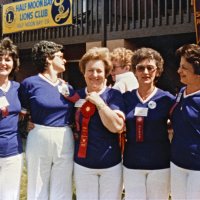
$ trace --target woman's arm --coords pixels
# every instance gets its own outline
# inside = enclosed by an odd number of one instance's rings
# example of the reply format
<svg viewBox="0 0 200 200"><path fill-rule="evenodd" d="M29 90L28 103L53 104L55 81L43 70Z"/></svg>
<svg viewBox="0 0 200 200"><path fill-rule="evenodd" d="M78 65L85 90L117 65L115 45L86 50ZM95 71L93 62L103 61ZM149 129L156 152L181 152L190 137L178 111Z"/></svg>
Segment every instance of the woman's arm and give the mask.
<svg viewBox="0 0 200 200"><path fill-rule="evenodd" d="M86 100L87 100L96 105L97 108L102 122L106 128L110 131L114 133L118 133L122 132L122 131L124 127L124 122L125 118L123 112L119 111L116 111L111 109L107 106L103 100L96 92L92 92L91 94L90 92L86 98Z"/></svg>

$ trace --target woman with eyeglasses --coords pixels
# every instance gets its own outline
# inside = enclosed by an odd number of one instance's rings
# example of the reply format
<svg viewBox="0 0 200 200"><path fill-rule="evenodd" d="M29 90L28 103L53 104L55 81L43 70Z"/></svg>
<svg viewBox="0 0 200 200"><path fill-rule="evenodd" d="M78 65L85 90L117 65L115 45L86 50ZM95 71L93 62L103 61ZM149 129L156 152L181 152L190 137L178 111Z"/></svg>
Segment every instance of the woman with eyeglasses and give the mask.
<svg viewBox="0 0 200 200"><path fill-rule="evenodd" d="M131 91L134 89L138 88L138 84L137 80L135 76L131 70L131 58L133 54L134 53L130 50L125 48L119 47L120 48L115 48L111 53L111 58L113 65L113 67L111 71L111 75L114 82L115 82L112 88L119 90L122 94L123 93L127 91Z"/></svg>
<svg viewBox="0 0 200 200"><path fill-rule="evenodd" d="M63 56L62 50L64 46L48 41L41 41L35 44L32 50L33 61L39 71L39 74L27 78L21 83L20 92L20 98L22 106L22 113L31 115L31 119L34 124L34 128L29 133L27 139L26 151L28 180L28 186L27 199L30 200L36 199L49 200L47 199L57 200L72 199L72 175L73 165L74 145L73 136L71 128L74 104L70 100L70 98L73 94L73 90L70 85L69 85L59 78L59 74L65 71L65 67L66 61Z"/></svg>
<svg viewBox="0 0 200 200"><path fill-rule="evenodd" d="M121 153L119 145L118 137L124 126L124 113L122 112L124 109L123 99L120 92L112 88L106 87L105 81L112 68L112 63L110 59L110 54L108 48L100 48L94 47L86 52L81 59L79 64L81 72L83 73L87 87L78 91L80 98L75 105L76 109L76 128L75 157L74 174L77 200L121 200L122 182L122 172Z"/></svg>
<svg viewBox="0 0 200 200"><path fill-rule="evenodd" d="M177 49L177 54L180 59L180 65L178 71L179 76L180 74L180 80L185 86L182 88L177 96L176 102L173 107L172 112L172 126L174 131L174 135L172 140L171 149L171 191L172 199L184 199L188 200L193 199L200 199L200 49L199 45L195 44L187 44Z"/></svg>
<svg viewBox="0 0 200 200"><path fill-rule="evenodd" d="M20 183L22 171L23 162L22 147L22 141L20 136L18 132L18 122L19 114L21 110L21 105L18 97L19 83L11 80L13 73L17 70L19 66L19 62L18 49L9 38L4 38L0 43L0 200L15 200L19 199L20 189Z"/></svg>
<svg viewBox="0 0 200 200"><path fill-rule="evenodd" d="M126 112L126 119L127 143L126 141L123 157L123 163L124 167L123 170L125 193L125 200L152 199L168 199L170 191L170 142L168 136L168 127L167 122L169 115L169 111L173 103L174 98L171 94L156 87L155 83L157 79L161 74L163 70L163 59L158 52L150 48L140 48L133 53L132 62L132 68L135 74L139 84L138 89L125 93L124 97Z"/></svg>

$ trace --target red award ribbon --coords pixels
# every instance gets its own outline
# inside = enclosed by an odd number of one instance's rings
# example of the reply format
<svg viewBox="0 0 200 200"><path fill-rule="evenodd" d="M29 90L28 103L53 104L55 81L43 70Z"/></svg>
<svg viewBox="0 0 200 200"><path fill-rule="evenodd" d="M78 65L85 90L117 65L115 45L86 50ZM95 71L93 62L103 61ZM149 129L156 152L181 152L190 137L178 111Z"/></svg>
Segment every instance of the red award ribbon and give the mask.
<svg viewBox="0 0 200 200"><path fill-rule="evenodd" d="M2 116L3 118L7 117L9 113L8 110L8 108L7 107L3 107L1 108Z"/></svg>
<svg viewBox="0 0 200 200"><path fill-rule="evenodd" d="M136 118L136 142L143 142L144 140L143 125L144 127L144 117L138 116Z"/></svg>
<svg viewBox="0 0 200 200"><path fill-rule="evenodd" d="M81 110L80 110L83 117L82 122L81 136L80 141L78 155L79 158L85 158L86 156L88 140L88 127L91 116L94 115L96 108L96 106L92 103L88 101L86 102L82 105Z"/></svg>

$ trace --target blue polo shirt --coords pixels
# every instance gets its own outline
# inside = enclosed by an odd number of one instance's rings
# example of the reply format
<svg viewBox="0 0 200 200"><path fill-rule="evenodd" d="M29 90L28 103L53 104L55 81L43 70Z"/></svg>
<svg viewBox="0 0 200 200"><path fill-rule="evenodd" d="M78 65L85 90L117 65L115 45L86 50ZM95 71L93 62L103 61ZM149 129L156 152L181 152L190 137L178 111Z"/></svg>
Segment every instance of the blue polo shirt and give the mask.
<svg viewBox="0 0 200 200"><path fill-rule="evenodd" d="M103 124L101 120L97 108L95 112L90 119L88 129L88 140L87 153L86 158L79 158L78 155L79 146L80 138L79 134L79 139L76 140L75 145L75 151L74 158L76 163L85 167L91 168L98 169L108 168L116 165L121 162L121 153L118 140L118 134L110 132ZM111 88L107 88L101 92L100 96L109 107L113 110L117 110L124 111L124 105L122 95L119 91ZM85 99L86 95L86 91L85 88L78 91L78 93L81 99ZM82 123L82 116L80 113L79 122L80 128Z"/></svg>

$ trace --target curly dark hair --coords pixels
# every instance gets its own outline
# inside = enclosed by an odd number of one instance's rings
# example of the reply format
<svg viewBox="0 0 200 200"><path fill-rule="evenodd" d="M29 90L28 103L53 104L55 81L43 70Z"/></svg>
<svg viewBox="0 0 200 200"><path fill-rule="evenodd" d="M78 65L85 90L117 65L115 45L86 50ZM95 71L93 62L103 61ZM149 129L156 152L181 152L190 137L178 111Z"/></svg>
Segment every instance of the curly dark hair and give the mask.
<svg viewBox="0 0 200 200"><path fill-rule="evenodd" d="M40 73L44 72L46 70L47 66L46 58L54 59L53 58L55 53L63 50L63 45L59 44L57 44L51 41L47 41L43 40L35 44L32 49L32 57L33 61L37 68Z"/></svg>
<svg viewBox="0 0 200 200"><path fill-rule="evenodd" d="M191 64L194 70L195 75L196 74L199 74L200 76L200 46L196 44L186 44L182 46L176 50L176 53L179 58L182 57L184 57L185 58L187 62Z"/></svg>
<svg viewBox="0 0 200 200"><path fill-rule="evenodd" d="M14 73L15 72L19 70L19 52L17 46L13 44L13 41L8 37L6 37L2 39L0 43L0 56L8 55L12 57L13 61L13 68L10 75L11 77Z"/></svg>
<svg viewBox="0 0 200 200"><path fill-rule="evenodd" d="M135 73L136 69L136 65L140 62L145 59L155 60L156 66L157 66L158 76L160 76L162 74L163 70L164 61L160 53L155 50L151 48L150 48L143 47L133 52L132 61L132 68Z"/></svg>

